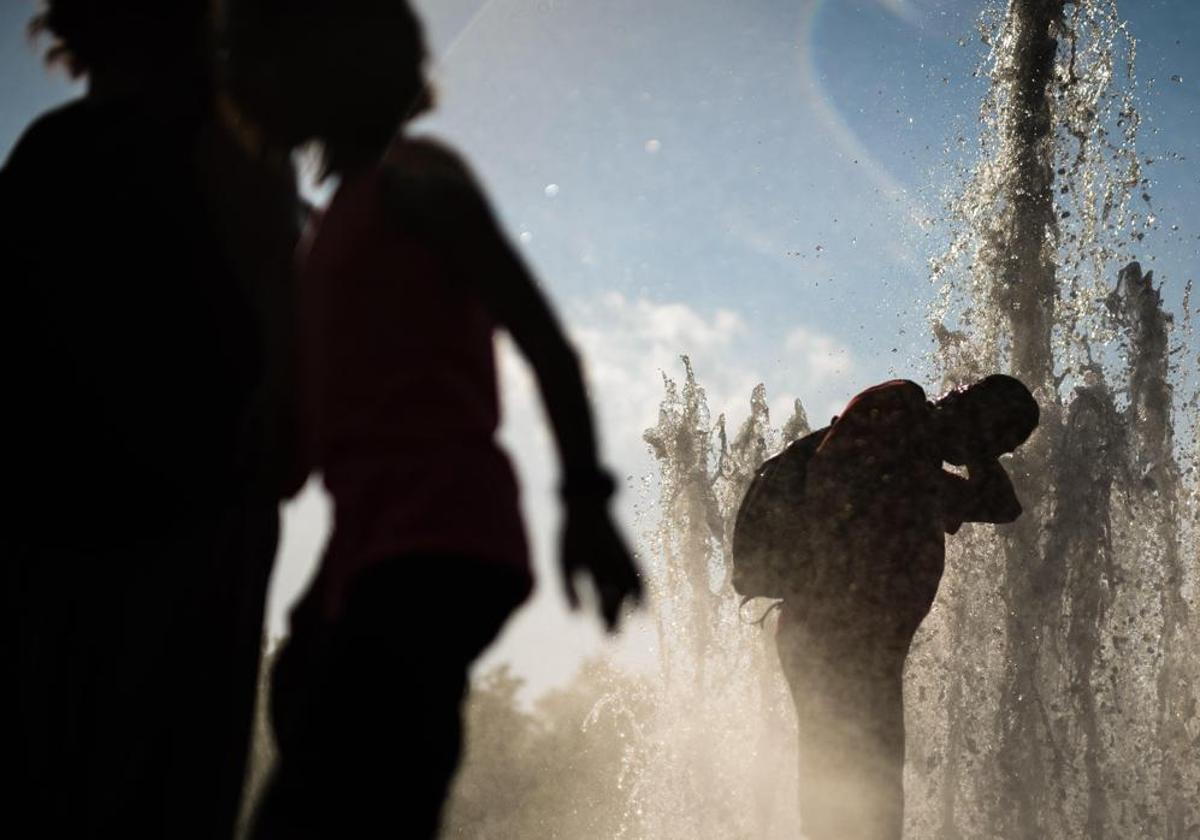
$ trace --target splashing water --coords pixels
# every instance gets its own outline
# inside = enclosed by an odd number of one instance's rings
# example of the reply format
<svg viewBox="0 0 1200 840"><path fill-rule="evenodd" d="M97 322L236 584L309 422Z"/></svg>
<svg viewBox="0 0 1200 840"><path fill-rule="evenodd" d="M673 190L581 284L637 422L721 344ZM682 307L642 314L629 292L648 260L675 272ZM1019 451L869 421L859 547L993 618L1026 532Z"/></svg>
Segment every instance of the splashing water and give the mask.
<svg viewBox="0 0 1200 840"><path fill-rule="evenodd" d="M1136 47L1112 0L1015 0L983 16L990 88L982 105L979 162L953 203L950 245L931 265L941 291L931 326L938 343L933 376L958 384L999 369L1012 372L1033 388L1043 406L1042 428L1009 465L1027 512L1015 526L970 526L948 541L947 571L938 601L914 643L905 681L910 755L906 770L907 836L923 838L1180 838L1200 836L1200 716L1200 622L1196 614L1197 487L1176 459L1197 444L1175 434L1174 385L1181 379L1169 363L1172 322L1150 277L1132 260L1146 233L1158 225L1136 144L1141 119L1134 100ZM752 395L750 416L731 442L722 416L713 423L687 360L683 386L669 380L658 425L646 433L661 470L661 523L650 544L662 670L651 712L626 756L632 804L623 837L769 838L797 836L794 720L774 655L773 634L749 625L728 582L732 517L755 466L808 428L801 406L781 432L770 428L762 386Z"/></svg>
<svg viewBox="0 0 1200 840"><path fill-rule="evenodd" d="M1195 487L1182 481L1177 461L1168 347L1171 321L1151 280L1130 257L1156 222L1136 145L1139 116L1133 100L1135 45L1111 0L1074 3L1013 0L993 26L990 89L982 110L982 160L953 209L957 228L949 252L932 266L945 291L933 327L942 348L937 363L946 381L960 381L993 369L1008 369L1033 387L1043 405L1042 428L1011 465L1027 513L1014 527L981 529L951 543L939 612L926 623L922 645L911 661L910 833L929 837L1195 837L1200 830L1200 777L1192 747L1198 733L1195 593Z"/></svg>
<svg viewBox="0 0 1200 840"><path fill-rule="evenodd" d="M1199 496L1194 471L1178 465L1197 456L1196 397L1176 393L1199 373L1172 365L1173 324L1150 277L1132 260L1157 221L1138 143L1134 44L1112 0L1012 0L985 13L981 26L991 53L981 71L991 83L980 112L979 160L951 202L949 245L931 264L940 292L930 325L938 347L926 377L949 385L1004 369L1031 385L1043 406L1041 428L1008 464L1026 511L1013 526L968 526L947 541L947 566L938 599L914 642L906 674L906 836L923 840L987 837L1011 839L1200 838L1200 614L1197 610ZM730 440L724 416L714 419L686 358L682 383L667 379L658 424L645 433L661 472L655 524L643 545L658 639L659 671L646 680L600 666L539 725L510 705L515 683L501 675L471 702L502 701L478 731L500 743L462 786L445 836L673 838L775 840L799 837L796 722L774 651L773 615L755 627L764 606L739 611L729 564L733 519L752 472L764 459L809 430L801 404L780 430L771 426L762 385L751 395L749 416ZM557 744L571 731L617 747L615 761L599 762L578 739L575 753L537 752L536 775L556 777L546 793L514 767L522 742ZM495 825L497 779L521 804L507 812L521 828ZM569 795L559 787L581 777Z"/></svg>
<svg viewBox="0 0 1200 840"><path fill-rule="evenodd" d="M732 441L727 438L724 417L710 418L704 394L685 356L683 385L665 377L666 394L657 425L644 435L659 463L661 480L657 528L646 538L642 552L654 558L649 583L660 656L658 676L634 695L620 682L596 704L592 714L624 718L636 734L626 746L621 783L626 808L616 838L690 837L700 840L790 840L798 835L796 731L787 690L776 663L772 633L765 633L749 607L741 612L730 582L729 552L736 509L755 469L781 442L781 433L770 426L763 386L752 393L750 415ZM792 439L807 431L807 421L798 402L795 414L783 430L782 439Z"/></svg>
<svg viewBox="0 0 1200 840"><path fill-rule="evenodd" d="M795 729L786 687L776 665L772 633L764 633L747 609L741 612L730 582L732 526L742 496L756 468L779 444L780 434L770 426L763 386L752 393L750 415L732 441L728 439L723 416L711 422L703 392L686 357L683 387L668 378L658 424L645 433L659 463L661 480L659 526L648 547L658 562L650 582L660 647L660 692L648 731L654 733L639 754L635 800L643 817L636 837L754 838L793 838L798 831ZM782 433L789 439L807 431L807 421L800 405Z"/></svg>

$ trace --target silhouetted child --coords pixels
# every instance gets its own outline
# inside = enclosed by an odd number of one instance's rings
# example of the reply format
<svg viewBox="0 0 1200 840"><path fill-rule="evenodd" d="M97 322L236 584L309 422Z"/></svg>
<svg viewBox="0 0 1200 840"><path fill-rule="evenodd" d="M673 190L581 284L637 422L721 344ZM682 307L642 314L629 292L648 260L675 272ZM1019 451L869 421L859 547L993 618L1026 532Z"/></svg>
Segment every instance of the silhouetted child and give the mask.
<svg viewBox="0 0 1200 840"><path fill-rule="evenodd" d="M641 594L635 568L607 513L613 482L597 464L591 419L576 357L528 273L499 230L485 199L462 162L445 147L396 132L431 103L423 71L425 49L419 24L404 3L369 0L244 0L233 7L230 25L235 87L245 108L284 147L320 140L328 171L341 182L303 257L300 355L310 457L334 500L334 528L317 576L292 615L292 635L275 670L273 715L281 759L258 815L258 837L433 836L460 750L460 711L469 667L531 590L532 581L513 471L494 439L499 419L493 337L498 326L508 331L535 371L554 430L564 470L565 529L562 564L571 601L576 572L593 578L607 625L614 626L622 603Z"/></svg>
<svg viewBox="0 0 1200 840"><path fill-rule="evenodd" d="M916 383L896 380L873 387L856 396L826 432L808 463L803 496L804 540L796 549L791 580L782 581L783 606L777 632L778 653L794 698L800 730L801 808L805 835L816 840L898 840L902 836L904 752L903 667L916 630L931 608L944 569L944 533L954 534L964 522L1012 523L1022 511L999 457L1021 446L1038 424L1038 406L1027 389L1012 377L995 375L929 403ZM943 462L967 467L967 478L943 469Z"/></svg>
<svg viewBox="0 0 1200 840"><path fill-rule="evenodd" d="M3 350L5 406L0 416L6 494L1 516L4 643L2 703L11 705L0 755L6 767L6 830L13 837L211 838L231 835L238 807L255 692L266 587L275 550L279 477L269 441L276 440L270 320L286 290L297 231L293 178L243 155L216 117L211 74L209 0L50 0L37 26L53 43L51 56L87 80L87 94L38 118L22 135L0 174L4 307Z"/></svg>

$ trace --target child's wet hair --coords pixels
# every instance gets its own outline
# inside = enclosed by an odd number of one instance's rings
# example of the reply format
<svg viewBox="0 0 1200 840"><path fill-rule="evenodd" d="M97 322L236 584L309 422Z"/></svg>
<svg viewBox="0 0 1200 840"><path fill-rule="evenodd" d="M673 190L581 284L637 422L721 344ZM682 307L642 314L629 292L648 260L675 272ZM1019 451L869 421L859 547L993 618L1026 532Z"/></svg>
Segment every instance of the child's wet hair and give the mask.
<svg viewBox="0 0 1200 840"><path fill-rule="evenodd" d="M427 54L423 26L405 0L226 0L225 32L235 65L270 67L271 85L282 95L267 106L278 111L273 115L286 126L287 141L316 140L323 147L327 166L335 170L352 158L377 156L400 125L432 107L432 96L423 68Z"/></svg>
<svg viewBox="0 0 1200 840"><path fill-rule="evenodd" d="M1019 379L1003 374L992 374L969 388L972 399L977 401L981 408L1001 423L1006 437L1011 436L1016 446L1025 441L1038 426L1040 418L1040 407L1030 391Z"/></svg>
<svg viewBox="0 0 1200 840"><path fill-rule="evenodd" d="M45 56L48 63L62 65L74 77L116 67L149 74L160 72L166 65L200 67L207 66L212 0L47 0L42 0L40 10L29 24L30 34L36 38L49 38Z"/></svg>

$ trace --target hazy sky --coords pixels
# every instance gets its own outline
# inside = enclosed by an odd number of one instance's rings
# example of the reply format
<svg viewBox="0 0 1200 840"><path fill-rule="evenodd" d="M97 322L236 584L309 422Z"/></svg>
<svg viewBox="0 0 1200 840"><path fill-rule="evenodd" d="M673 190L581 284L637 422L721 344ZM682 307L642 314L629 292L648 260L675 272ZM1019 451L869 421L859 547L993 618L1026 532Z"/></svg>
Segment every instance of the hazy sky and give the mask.
<svg viewBox="0 0 1200 840"><path fill-rule="evenodd" d="M740 422L753 384L764 381L778 414L798 395L814 419L823 421L858 389L898 373L922 380L922 355L929 346L924 316L932 293L925 268L946 228L922 223L939 217L941 193L949 187L954 137L972 137L983 83L971 74L986 53L974 26L982 3L932 0L423 0L440 94L440 111L421 126L456 143L478 169L508 227L560 309L585 355L607 456L622 477L652 473L640 434L656 417L663 373L679 375L678 354L689 353L713 406ZM1122 5L1138 44L1139 103L1146 121L1141 142L1161 227L1143 243L1169 302L1177 306L1185 282L1196 276L1200 226L1200 3L1139 0ZM534 600L487 659L509 661L538 688L561 680L602 644L593 622L566 617L551 569L556 515L554 462L529 379L519 365L505 359L506 439L519 467L542 580ZM72 94L62 78L43 72L22 31L33 3L6 0L0 15L0 155L34 114ZM290 511L272 611L272 630L283 627L283 607L318 553L326 516L320 495L312 490ZM650 641L636 631L624 643L635 657ZM632 491L620 503L633 540Z"/></svg>

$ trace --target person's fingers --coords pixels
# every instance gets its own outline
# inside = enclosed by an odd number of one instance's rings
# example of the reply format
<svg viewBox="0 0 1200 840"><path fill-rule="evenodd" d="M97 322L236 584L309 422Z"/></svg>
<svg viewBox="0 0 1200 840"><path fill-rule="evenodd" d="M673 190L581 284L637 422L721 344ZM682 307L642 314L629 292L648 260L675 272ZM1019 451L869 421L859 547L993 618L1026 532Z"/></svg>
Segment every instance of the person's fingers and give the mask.
<svg viewBox="0 0 1200 840"><path fill-rule="evenodd" d="M600 588L602 612L607 632L611 633L616 630L623 600L623 593L619 587L609 585Z"/></svg>
<svg viewBox="0 0 1200 840"><path fill-rule="evenodd" d="M573 611L579 609L579 597L575 580L576 570L572 565L564 564L562 568L562 583L565 595L569 608Z"/></svg>
<svg viewBox="0 0 1200 840"><path fill-rule="evenodd" d="M634 557L627 549L624 544L618 543L616 550L619 561L620 579L624 597L630 599L634 605L641 604L643 597L643 587L637 563Z"/></svg>
<svg viewBox="0 0 1200 840"><path fill-rule="evenodd" d="M621 615L627 604L631 608L639 607L643 599L643 588L635 566L630 557L622 547L612 557L613 562L609 569L609 580L607 585L602 591L602 603L609 632L614 631L619 623Z"/></svg>
<svg viewBox="0 0 1200 840"><path fill-rule="evenodd" d="M627 591L627 595L635 607L641 606L644 602L645 596L645 591L641 580L635 569L632 573L630 584Z"/></svg>

